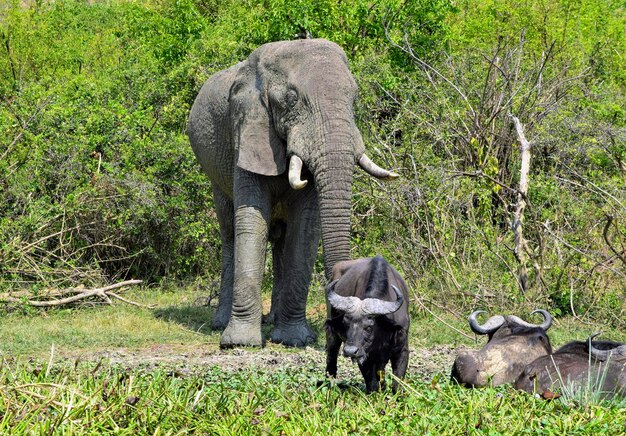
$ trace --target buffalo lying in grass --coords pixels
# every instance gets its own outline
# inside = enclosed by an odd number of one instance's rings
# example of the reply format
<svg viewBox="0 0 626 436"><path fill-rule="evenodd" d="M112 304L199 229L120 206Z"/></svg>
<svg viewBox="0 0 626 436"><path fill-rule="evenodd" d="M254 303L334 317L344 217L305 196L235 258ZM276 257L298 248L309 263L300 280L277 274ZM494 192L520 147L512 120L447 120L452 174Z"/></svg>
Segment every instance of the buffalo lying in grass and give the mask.
<svg viewBox="0 0 626 436"><path fill-rule="evenodd" d="M482 349L469 351L459 354L455 360L452 370L451 378L459 383L469 387L480 387L488 385L497 385L514 382L527 365L539 357L550 354L552 350L546 331L551 327L552 318L548 312L540 309L533 312L542 314L545 320L539 325L531 324L513 315L506 316L498 315L490 317L484 324L480 325L477 320L477 316L484 311L474 311L469 318L469 323L472 330L477 334L488 335L488 342Z"/></svg>
<svg viewBox="0 0 626 436"><path fill-rule="evenodd" d="M611 341L598 341L592 342L597 333L585 341L576 341L568 343L549 356L541 356L526 367L515 383L516 388L531 393L541 394L544 398L551 397L554 392L560 389L566 389L572 394L585 390L597 393L602 397L609 398L615 395L626 395L626 345Z"/></svg>
<svg viewBox="0 0 626 436"><path fill-rule="evenodd" d="M398 272L381 257L377 257L341 262L335 265L330 283L327 289L327 360L326 371L328 376L337 377L337 359L341 343L345 343L343 349L344 355L356 362L364 378L367 392L379 390L386 364L391 361L393 374L400 379L404 377L408 363L408 334L409 326L408 303L408 287ZM392 386L394 392L398 387L395 379Z"/></svg>

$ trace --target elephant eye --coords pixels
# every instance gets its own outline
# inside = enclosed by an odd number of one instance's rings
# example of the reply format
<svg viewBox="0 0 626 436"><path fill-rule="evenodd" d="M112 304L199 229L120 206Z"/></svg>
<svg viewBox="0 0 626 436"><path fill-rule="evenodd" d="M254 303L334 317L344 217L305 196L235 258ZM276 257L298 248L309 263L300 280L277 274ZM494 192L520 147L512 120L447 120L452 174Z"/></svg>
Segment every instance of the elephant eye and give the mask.
<svg viewBox="0 0 626 436"><path fill-rule="evenodd" d="M296 91L293 89L289 89L286 94L285 97L285 101L286 105L288 108L292 108L296 104L298 99L298 95Z"/></svg>

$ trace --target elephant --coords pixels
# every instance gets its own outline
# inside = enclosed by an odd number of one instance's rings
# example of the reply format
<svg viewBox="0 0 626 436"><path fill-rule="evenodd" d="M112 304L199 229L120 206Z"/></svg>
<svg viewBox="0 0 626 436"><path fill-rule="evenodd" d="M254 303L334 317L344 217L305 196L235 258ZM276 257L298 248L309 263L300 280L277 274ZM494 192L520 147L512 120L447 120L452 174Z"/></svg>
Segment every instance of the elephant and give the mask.
<svg viewBox="0 0 626 436"><path fill-rule="evenodd" d="M320 38L267 43L254 50L247 59L208 78L197 95L190 112L187 133L194 153L203 171L211 181L214 203L221 234L221 280L218 306L212 321L213 329L223 329L220 339L220 347L263 346L261 290L268 241L272 243L273 279L271 341L289 346L303 346L317 339L305 318L308 291L321 236L325 273L329 277L335 264L350 257L351 192L354 168L357 164L372 176L385 180L395 179L399 174L379 167L366 156L363 140L354 119L354 104L357 97L357 85L349 69L347 57L337 44Z"/></svg>

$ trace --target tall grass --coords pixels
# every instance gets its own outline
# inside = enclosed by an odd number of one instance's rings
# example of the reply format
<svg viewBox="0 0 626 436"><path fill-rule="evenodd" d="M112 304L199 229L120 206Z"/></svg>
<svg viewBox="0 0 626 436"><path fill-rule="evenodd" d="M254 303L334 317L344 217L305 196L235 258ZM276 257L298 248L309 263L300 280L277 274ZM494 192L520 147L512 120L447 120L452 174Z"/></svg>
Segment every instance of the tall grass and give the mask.
<svg viewBox="0 0 626 436"><path fill-rule="evenodd" d="M571 377L567 375L564 377L559 368L552 359L556 377L550 377L553 385L559 387L562 399L565 403L583 406L608 404L612 402L618 407L626 408L626 399L618 395L619 386L608 389L607 382L607 377L612 369L610 356L605 362L598 362L589 354L586 374Z"/></svg>
<svg viewBox="0 0 626 436"><path fill-rule="evenodd" d="M356 378L343 385L321 382L319 367L302 367L270 372L257 369L226 371L216 367L199 368L187 377L176 377L164 370L127 369L102 363L63 362L52 366L11 362L4 357L0 369L0 434L49 433L184 434L188 433L211 434L331 434L366 433L405 434L530 433L576 434L606 432L617 434L624 431L626 409L610 404L573 409L559 402L546 402L508 388L468 390L444 381L420 382L409 376L402 385L402 391L394 395L389 392L364 395Z"/></svg>

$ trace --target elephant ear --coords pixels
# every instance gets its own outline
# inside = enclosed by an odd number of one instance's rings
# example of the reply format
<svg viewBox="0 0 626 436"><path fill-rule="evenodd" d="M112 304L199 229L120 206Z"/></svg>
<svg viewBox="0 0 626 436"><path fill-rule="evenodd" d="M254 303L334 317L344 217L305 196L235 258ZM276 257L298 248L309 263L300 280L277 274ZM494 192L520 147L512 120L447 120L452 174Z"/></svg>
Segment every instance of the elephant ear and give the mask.
<svg viewBox="0 0 626 436"><path fill-rule="evenodd" d="M284 173L286 169L286 152L285 146L273 127L267 95L263 82L259 76L258 68L259 62L252 56L239 71L230 90L229 101L231 114L233 138L236 151L238 149L237 166L253 173L271 176Z"/></svg>

